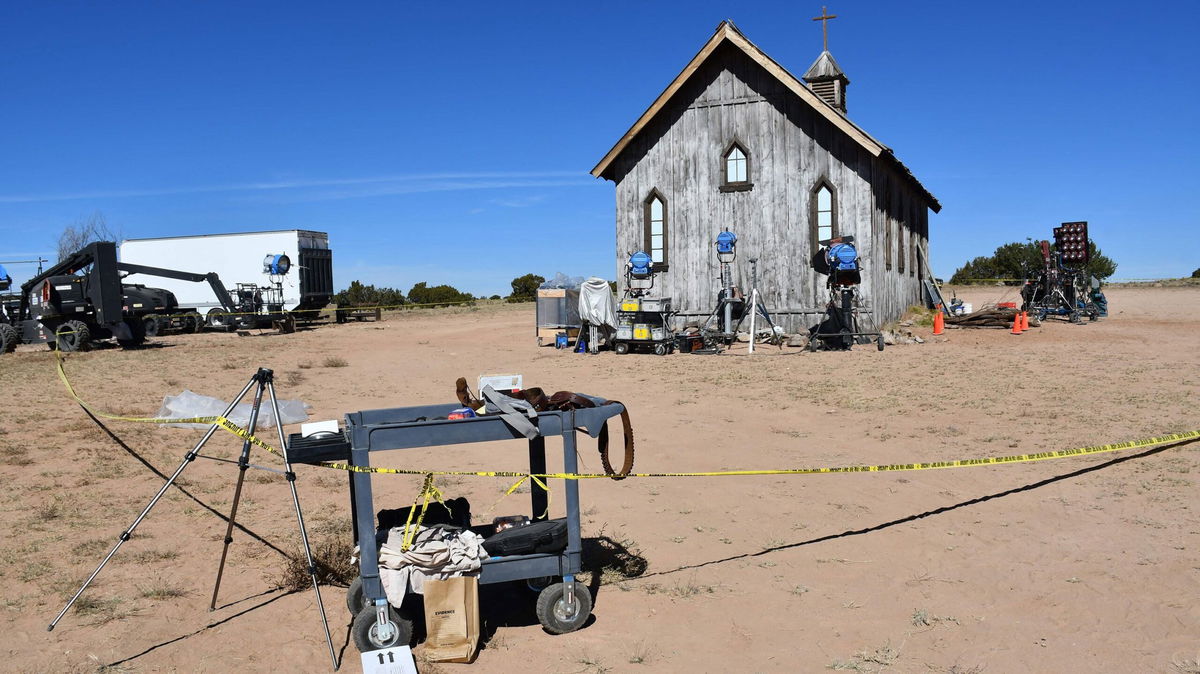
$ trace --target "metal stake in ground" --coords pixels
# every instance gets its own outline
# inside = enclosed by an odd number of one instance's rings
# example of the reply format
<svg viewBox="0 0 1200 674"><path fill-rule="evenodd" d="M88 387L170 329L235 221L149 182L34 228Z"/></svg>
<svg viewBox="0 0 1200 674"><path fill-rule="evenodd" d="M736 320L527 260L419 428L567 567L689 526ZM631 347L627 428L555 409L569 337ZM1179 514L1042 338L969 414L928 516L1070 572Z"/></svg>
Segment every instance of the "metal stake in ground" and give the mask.
<svg viewBox="0 0 1200 674"><path fill-rule="evenodd" d="M338 669L339 665L333 644L316 574L316 567L312 554L295 482L295 475L288 457L288 447L284 436L279 409L272 377L267 373L266 383L275 417L278 435L279 445L284 456L286 475L290 489L307 564L324 630L331 659L334 670Z"/></svg>
<svg viewBox="0 0 1200 674"><path fill-rule="evenodd" d="M129 540L135 530L167 491L176 481L187 466L199 456L199 452L220 426L220 423L213 423L204 435L191 451L187 453L175 471L164 483L156 494L127 529L121 533L117 542L92 573L48 626L47 631L52 631L70 608L90 585L125 542ZM256 375L246 385L220 416L227 417L257 381Z"/></svg>
<svg viewBox="0 0 1200 674"><path fill-rule="evenodd" d="M219 591L229 548L233 540L232 536L246 473L249 467L250 451L252 444L248 437L244 442L238 461L239 472L234 493L223 546L210 605L210 611L215 610ZM251 380L259 383L255 392L250 414L247 430L250 436L254 436L265 384L271 380L273 376L272 370L260 368ZM276 423L280 425L277 416Z"/></svg>

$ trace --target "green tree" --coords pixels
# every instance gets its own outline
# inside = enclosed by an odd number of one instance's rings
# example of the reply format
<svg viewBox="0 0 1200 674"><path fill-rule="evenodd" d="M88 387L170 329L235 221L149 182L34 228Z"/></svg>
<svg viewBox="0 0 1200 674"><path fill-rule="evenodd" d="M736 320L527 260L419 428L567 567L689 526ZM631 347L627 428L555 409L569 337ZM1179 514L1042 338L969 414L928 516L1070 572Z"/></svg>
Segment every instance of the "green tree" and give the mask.
<svg viewBox="0 0 1200 674"><path fill-rule="evenodd" d="M408 302L415 304L434 305L443 304L447 305L473 301L473 297L468 293L464 293L448 285L441 285L429 287L426 282L419 282L412 287L408 294Z"/></svg>
<svg viewBox="0 0 1200 674"><path fill-rule="evenodd" d="M341 291L335 295L334 301L340 307L396 306L404 304L406 300L405 296L398 290L386 287L376 288L372 285L363 285L360 281L354 280L347 289Z"/></svg>
<svg viewBox="0 0 1200 674"><path fill-rule="evenodd" d="M535 301L538 287L545 282L545 278L541 276L530 273L520 277L515 278L511 281L512 293L506 300L511 303Z"/></svg>
<svg viewBox="0 0 1200 674"><path fill-rule="evenodd" d="M953 284L963 284L982 279L1021 279L1028 278L1044 265L1040 242L1028 240L1024 243L1016 242L1002 245L995 250L992 256L983 256L975 258L956 270L950 281ZM1115 272L1117 266L1115 262L1101 253L1094 241L1089 241L1090 261L1085 268L1088 273L1100 279L1112 276ZM1008 281L1010 285L1020 281ZM1051 244L1052 253L1054 248Z"/></svg>
<svg viewBox="0 0 1200 674"><path fill-rule="evenodd" d="M1198 268L1192 273L1191 277L1194 278L1200 278L1200 268Z"/></svg>

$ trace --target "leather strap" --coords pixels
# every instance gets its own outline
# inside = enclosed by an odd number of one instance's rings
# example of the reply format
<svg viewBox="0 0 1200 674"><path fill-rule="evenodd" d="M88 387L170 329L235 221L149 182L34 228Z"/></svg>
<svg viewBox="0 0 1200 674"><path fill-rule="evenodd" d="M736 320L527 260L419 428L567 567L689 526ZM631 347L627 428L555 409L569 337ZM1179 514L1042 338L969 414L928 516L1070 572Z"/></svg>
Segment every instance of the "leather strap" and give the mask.
<svg viewBox="0 0 1200 674"><path fill-rule="evenodd" d="M598 436L598 448L605 473L615 480L623 479L632 471L635 456L634 437L628 409L619 401L609 400L603 405L622 404L623 409L620 414L624 444L624 455L622 468L619 472L613 470L609 457L609 436L607 419L604 423ZM561 411L596 407L596 403L587 397L568 391L559 391L547 397L541 388L534 387L520 391L514 396L507 396L527 402L537 411ZM476 410L484 403L472 395L465 378L459 377L456 382L456 393L459 403ZM506 393L498 396L505 397Z"/></svg>

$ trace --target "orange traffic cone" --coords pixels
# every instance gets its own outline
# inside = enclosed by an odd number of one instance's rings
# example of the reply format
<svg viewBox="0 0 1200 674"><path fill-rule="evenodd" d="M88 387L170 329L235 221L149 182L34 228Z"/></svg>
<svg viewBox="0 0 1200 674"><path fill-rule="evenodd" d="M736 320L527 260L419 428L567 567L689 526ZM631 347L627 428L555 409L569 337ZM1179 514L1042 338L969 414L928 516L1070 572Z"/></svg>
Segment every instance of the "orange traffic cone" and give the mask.
<svg viewBox="0 0 1200 674"><path fill-rule="evenodd" d="M1019 335L1022 333L1021 326L1021 317L1020 313L1015 313L1014 318L1013 325L1011 330L1011 334Z"/></svg>
<svg viewBox="0 0 1200 674"><path fill-rule="evenodd" d="M1022 312L1022 331L1026 331L1030 329L1029 320L1027 311Z"/></svg>
<svg viewBox="0 0 1200 674"><path fill-rule="evenodd" d="M933 336L942 335L944 332L944 318L939 304L939 307L934 317L933 324Z"/></svg>

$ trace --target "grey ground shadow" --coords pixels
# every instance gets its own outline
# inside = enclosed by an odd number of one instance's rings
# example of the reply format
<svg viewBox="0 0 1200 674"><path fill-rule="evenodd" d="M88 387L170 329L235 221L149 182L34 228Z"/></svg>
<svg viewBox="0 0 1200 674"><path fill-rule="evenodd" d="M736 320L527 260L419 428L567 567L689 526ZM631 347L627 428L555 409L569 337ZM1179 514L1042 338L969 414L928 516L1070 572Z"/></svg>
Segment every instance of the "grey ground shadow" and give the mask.
<svg viewBox="0 0 1200 674"><path fill-rule="evenodd" d="M981 496L957 503L910 515L864 528L826 535L799 542L770 547L757 551L681 566L671 569L642 575L638 578L662 576L740 560L763 556L777 552L843 538L868 534L929 517L1039 488L1108 468L1129 461L1143 458L1193 443L1199 440L1184 440L1079 469L1036 482ZM629 578L618 582L635 579Z"/></svg>

